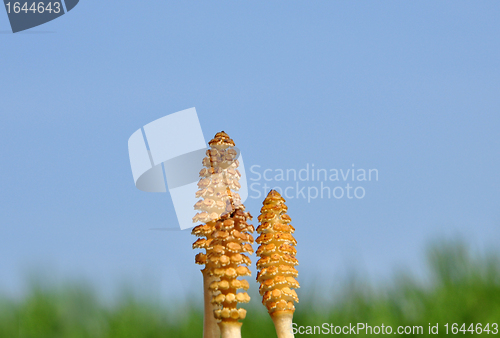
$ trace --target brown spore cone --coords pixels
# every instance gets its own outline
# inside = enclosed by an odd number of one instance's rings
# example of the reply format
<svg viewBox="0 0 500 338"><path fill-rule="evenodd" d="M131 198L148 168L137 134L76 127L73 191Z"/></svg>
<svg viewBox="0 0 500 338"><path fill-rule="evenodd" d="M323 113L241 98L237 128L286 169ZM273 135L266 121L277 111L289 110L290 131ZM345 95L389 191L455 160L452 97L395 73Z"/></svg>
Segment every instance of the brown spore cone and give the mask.
<svg viewBox="0 0 500 338"><path fill-rule="evenodd" d="M240 206L229 214L224 214L219 220L195 227L192 233L200 238L192 245L194 249L206 249L205 253L196 254L196 263L205 265L206 273L217 278L209 287L213 294L212 303L216 305L214 313L215 318L223 321L237 321L246 317L246 310L242 308L237 308L237 303L248 303L251 297L245 292L236 292L240 289L248 290L249 282L237 278L251 275L249 268L251 261L248 255L254 253L251 245L254 241L253 237L254 227L246 222L253 217Z"/></svg>
<svg viewBox="0 0 500 338"><path fill-rule="evenodd" d="M299 264L296 258L296 241L292 234L295 230L291 223L291 218L286 214L287 208L285 201L277 191L271 190L265 199L258 220L260 223L256 231L261 235L255 241L260 245L256 253L260 258L256 263L258 271L257 280L260 284L259 292L263 298L263 303L266 307L271 315L281 311L294 313L295 309L294 303L298 303L299 299L294 289L301 287L295 278L299 275L295 267Z"/></svg>

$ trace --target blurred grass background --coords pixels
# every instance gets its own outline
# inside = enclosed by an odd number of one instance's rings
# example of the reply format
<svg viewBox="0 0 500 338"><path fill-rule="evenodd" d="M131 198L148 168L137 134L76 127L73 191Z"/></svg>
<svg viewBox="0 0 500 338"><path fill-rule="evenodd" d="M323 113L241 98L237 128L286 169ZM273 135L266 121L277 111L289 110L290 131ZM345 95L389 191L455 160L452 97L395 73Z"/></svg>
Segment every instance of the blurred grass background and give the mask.
<svg viewBox="0 0 500 338"><path fill-rule="evenodd" d="M419 279L408 271L396 273L388 282L377 285L358 277L349 280L325 297L321 290L302 283L302 289L298 290L301 301L294 316L294 322L303 326L330 323L340 326L359 323L366 323L373 326L384 324L394 327L420 325L424 327L424 336L428 335L428 324L440 324L439 336L445 335L442 324L447 323L500 323L500 258L498 253L474 253L461 241L436 243L428 248L427 255L429 274L425 280ZM89 286L69 283L64 287L49 287L34 283L27 294L19 299L10 299L4 296L0 296L0 337L46 338L117 338L202 337L202 324L201 299L193 299L187 304L168 303L135 296L131 293L125 293L112 305L102 302L97 294ZM256 296L246 307L248 311L242 330L242 337L275 337L274 325Z"/></svg>

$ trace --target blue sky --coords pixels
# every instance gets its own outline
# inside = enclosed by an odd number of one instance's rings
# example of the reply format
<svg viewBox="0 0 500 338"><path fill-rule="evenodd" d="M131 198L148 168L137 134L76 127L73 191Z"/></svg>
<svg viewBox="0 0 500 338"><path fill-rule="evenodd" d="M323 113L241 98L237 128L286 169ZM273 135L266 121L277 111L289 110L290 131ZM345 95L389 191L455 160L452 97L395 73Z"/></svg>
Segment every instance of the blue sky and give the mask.
<svg viewBox="0 0 500 338"><path fill-rule="evenodd" d="M137 129L159 117L195 106L207 141L219 130L227 131L244 154L249 179L256 177L248 168L300 170L308 165L326 169L377 168L379 181L362 182L367 194L361 199L288 199L289 213L297 230L299 267L303 284L313 280L329 284L355 270L374 280L386 278L397 267L423 275L423 252L429 241L461 235L477 249L499 246L500 158L500 3L496 1L343 2L325 1L305 2L181 1L150 4L86 0L59 19L23 33L11 34L6 14L0 12L0 103L1 181L0 192L0 291L15 294L22 292L29 272L36 271L55 283L71 277L86 280L111 293L125 279L168 297L186 295L201 283L191 244L195 239L186 231L150 231L157 227L176 227L176 217L168 194L143 193L134 187L127 150L127 139ZM257 220L261 199L249 198L245 204ZM284 188L291 182L275 182Z"/></svg>

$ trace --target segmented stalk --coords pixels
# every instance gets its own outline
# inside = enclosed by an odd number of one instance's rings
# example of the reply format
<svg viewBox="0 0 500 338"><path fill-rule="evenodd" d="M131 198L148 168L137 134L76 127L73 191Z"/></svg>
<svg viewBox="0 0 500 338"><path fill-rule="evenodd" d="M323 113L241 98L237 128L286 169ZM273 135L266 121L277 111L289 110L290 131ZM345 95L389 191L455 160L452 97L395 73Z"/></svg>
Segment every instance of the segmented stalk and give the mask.
<svg viewBox="0 0 500 338"><path fill-rule="evenodd" d="M210 146L203 161L204 168L200 171L199 190L195 195L202 198L194 205L195 209L201 211L193 217L193 222L205 222L193 229L192 233L200 238L193 245L193 249L205 249L205 253L196 254L195 262L206 266L203 268L205 301L204 338L210 338L219 337L221 331L223 338L230 337L237 337L234 332L240 332L242 324L237 321L244 318L246 314L246 310L235 308L238 302L248 302L251 298L245 293L237 293L236 290L241 289L247 290L249 286L246 280L237 280L236 277L250 275L250 271L245 265L251 264L249 257L243 253L252 253L253 249L249 243L253 243L252 233L255 229L246 222L251 216L245 209L241 202L240 196L235 192L240 188L239 179L241 175L237 169L238 165L237 152L234 148L234 143L225 132L220 132L209 142Z"/></svg>
<svg viewBox="0 0 500 338"><path fill-rule="evenodd" d="M296 279L298 272L295 268L299 261L295 258L297 242L293 236L295 229L290 223L292 219L286 214L287 208L285 201L277 191L271 190L265 199L258 220L260 224L256 231L261 235L255 240L260 245L256 253L260 258L256 264L258 270L257 281L261 284L259 290L263 298L263 302L272 318L279 338L286 338L293 337L292 328L292 321L295 308L294 303L298 303L299 299L294 289L301 287Z"/></svg>

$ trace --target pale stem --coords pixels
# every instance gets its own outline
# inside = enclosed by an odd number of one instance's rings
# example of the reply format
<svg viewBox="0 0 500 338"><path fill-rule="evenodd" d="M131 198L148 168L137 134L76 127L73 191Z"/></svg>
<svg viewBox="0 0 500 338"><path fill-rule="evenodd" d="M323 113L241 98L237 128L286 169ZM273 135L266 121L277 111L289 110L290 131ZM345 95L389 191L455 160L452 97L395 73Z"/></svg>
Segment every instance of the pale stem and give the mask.
<svg viewBox="0 0 500 338"><path fill-rule="evenodd" d="M221 330L222 336L222 338L241 338L241 329L242 323L240 322L236 322L230 321L232 322L220 322L219 325Z"/></svg>
<svg viewBox="0 0 500 338"><path fill-rule="evenodd" d="M217 280L217 277L209 275L204 269L202 272L203 276L204 296L204 317L203 334L203 338L220 338L220 330L216 320L214 316L214 310L215 308L211 301L212 299L212 291L208 288L212 282Z"/></svg>
<svg viewBox="0 0 500 338"><path fill-rule="evenodd" d="M292 328L293 312L289 311L278 311L271 314L271 317L274 323L276 329L277 337L280 338L294 338L294 333L293 335Z"/></svg>

